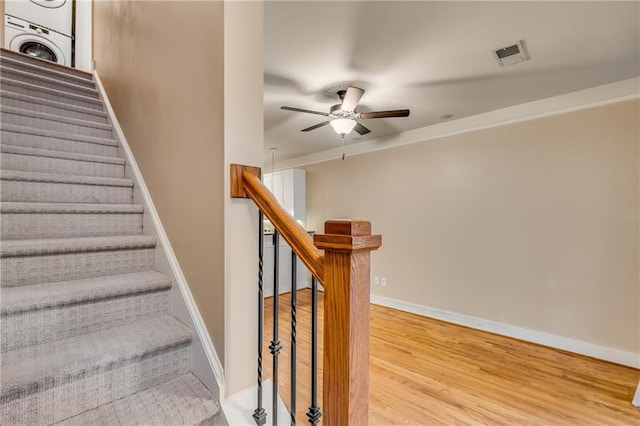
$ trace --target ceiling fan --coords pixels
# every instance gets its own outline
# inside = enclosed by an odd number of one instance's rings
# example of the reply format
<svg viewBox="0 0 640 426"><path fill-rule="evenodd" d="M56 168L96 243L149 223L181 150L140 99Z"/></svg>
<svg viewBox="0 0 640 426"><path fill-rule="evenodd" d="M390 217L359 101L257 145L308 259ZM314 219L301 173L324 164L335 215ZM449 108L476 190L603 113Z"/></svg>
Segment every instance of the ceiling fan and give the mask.
<svg viewBox="0 0 640 426"><path fill-rule="evenodd" d="M356 108L365 91L362 89L354 86L350 86L345 90L339 90L337 94L342 103L333 105L328 113L303 109L294 107L282 106L281 109L284 110L320 115L332 118L332 120L328 120L301 130L303 132L307 132L324 126L329 125L343 138L353 130L362 135L372 132L368 128L356 121L376 118L407 117L411 112L407 109L356 113Z"/></svg>

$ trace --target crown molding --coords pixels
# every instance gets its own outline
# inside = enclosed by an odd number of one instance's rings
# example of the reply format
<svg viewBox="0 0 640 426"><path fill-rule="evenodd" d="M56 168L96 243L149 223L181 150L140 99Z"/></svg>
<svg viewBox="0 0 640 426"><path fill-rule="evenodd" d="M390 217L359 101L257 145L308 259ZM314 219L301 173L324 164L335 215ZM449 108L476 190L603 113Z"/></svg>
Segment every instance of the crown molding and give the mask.
<svg viewBox="0 0 640 426"><path fill-rule="evenodd" d="M567 113L640 98L640 76L633 78L522 104L407 131L395 135L373 139L367 141L345 146L345 153L348 157L431 140L530 120ZM342 147L293 158L281 160L277 170L293 168L342 158Z"/></svg>

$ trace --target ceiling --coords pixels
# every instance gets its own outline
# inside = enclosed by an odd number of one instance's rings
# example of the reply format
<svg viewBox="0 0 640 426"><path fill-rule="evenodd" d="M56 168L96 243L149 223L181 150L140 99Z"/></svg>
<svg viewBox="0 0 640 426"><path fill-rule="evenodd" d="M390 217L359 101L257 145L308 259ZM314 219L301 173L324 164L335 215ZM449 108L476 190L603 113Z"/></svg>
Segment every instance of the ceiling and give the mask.
<svg viewBox="0 0 640 426"><path fill-rule="evenodd" d="M270 148L276 148L276 159L289 159L336 148L342 141L329 125L304 134L300 130L326 120L323 116L279 110L283 105L326 112L339 100L334 92L351 84L366 90L358 107L358 112L409 108L411 117L366 120L362 123L373 131L363 137L354 132L346 137L345 143L354 144L440 123L444 114L454 115L448 121L630 78L640 75L640 2L519 2L493 2L307 1L265 1L264 98L265 160L271 157ZM510 45L524 39L531 60L501 69L492 55L492 50Z"/></svg>

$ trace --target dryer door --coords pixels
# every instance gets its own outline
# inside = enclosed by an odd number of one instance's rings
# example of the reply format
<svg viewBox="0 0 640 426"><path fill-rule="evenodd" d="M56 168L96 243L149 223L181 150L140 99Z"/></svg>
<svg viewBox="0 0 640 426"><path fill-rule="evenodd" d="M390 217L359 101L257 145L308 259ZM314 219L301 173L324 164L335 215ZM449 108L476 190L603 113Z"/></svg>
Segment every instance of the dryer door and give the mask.
<svg viewBox="0 0 640 426"><path fill-rule="evenodd" d="M39 6L41 6L47 8L58 8L62 6L66 3L67 0L29 0L33 3Z"/></svg>
<svg viewBox="0 0 640 426"><path fill-rule="evenodd" d="M24 54L65 65L69 65L62 51L57 46L47 39L31 34L19 34L11 40L9 48L14 51L18 51Z"/></svg>

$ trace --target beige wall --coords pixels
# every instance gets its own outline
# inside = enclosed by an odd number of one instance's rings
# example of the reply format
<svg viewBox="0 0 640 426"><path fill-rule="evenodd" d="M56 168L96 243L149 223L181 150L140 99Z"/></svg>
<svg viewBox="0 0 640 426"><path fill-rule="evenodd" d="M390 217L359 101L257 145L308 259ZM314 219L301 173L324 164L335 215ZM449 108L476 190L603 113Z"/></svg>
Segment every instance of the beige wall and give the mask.
<svg viewBox="0 0 640 426"><path fill-rule="evenodd" d="M4 19L5 21L4 14L5 9L4 2L5 4L4 0L0 0L0 13L2 14L3 20L2 29L0 32L0 46L3 47L4 47Z"/></svg>
<svg viewBox="0 0 640 426"><path fill-rule="evenodd" d="M640 353L639 226L639 101L631 101L464 134L307 167L308 224L318 231L326 218L364 218L372 222L374 232L383 234L383 247L372 255L372 276L388 277L388 288L373 287L374 294L572 338L625 351Z"/></svg>
<svg viewBox="0 0 640 426"><path fill-rule="evenodd" d="M224 358L224 188L224 61L223 56L224 6L222 2L170 1L96 2L94 6L94 56L96 66L148 187L165 229L220 358Z"/></svg>
<svg viewBox="0 0 640 426"><path fill-rule="evenodd" d="M261 167L263 156L263 3L259 1L235 1L225 3L225 148L225 170L229 170L230 164L234 163ZM258 232L257 209L250 199L230 199L229 172L225 176L225 293L226 306L225 317L225 368L226 396L231 395L255 383L257 343L257 302L258 252L257 238Z"/></svg>

